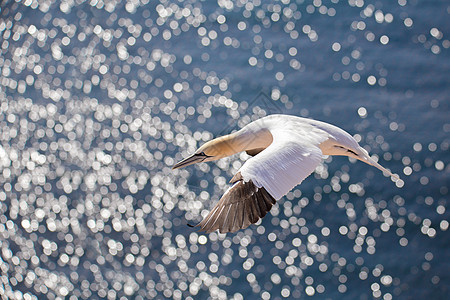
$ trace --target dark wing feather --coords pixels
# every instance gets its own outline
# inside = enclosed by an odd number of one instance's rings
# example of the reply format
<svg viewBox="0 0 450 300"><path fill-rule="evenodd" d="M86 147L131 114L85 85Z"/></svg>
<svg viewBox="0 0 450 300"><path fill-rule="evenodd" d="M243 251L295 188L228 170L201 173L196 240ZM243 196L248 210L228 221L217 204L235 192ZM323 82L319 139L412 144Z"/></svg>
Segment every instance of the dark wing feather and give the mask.
<svg viewBox="0 0 450 300"><path fill-rule="evenodd" d="M265 149L266 148L257 148L255 149L247 150L246 153L251 156L255 156Z"/></svg>
<svg viewBox="0 0 450 300"><path fill-rule="evenodd" d="M198 224L202 231L209 233L218 229L220 233L235 232L257 222L259 219L264 217L276 201L263 187L259 188L251 181L245 182L239 172L230 180L233 184L222 197L216 205L206 217L203 221Z"/></svg>

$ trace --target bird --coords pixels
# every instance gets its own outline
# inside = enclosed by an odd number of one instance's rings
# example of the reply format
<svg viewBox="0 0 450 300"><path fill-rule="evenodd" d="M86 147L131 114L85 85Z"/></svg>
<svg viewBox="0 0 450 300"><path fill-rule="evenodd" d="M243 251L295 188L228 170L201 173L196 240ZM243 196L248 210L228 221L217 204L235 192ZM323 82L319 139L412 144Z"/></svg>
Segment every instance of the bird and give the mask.
<svg viewBox="0 0 450 300"><path fill-rule="evenodd" d="M231 185L205 218L197 226L203 231L210 233L217 230L221 233L234 232L246 228L265 216L270 210L274 204L312 173L321 162L325 156L346 156L356 159L373 166L390 176L395 181L400 179L374 160L369 154L349 133L334 125L320 121L291 115L275 114L261 118L248 124L236 132L210 140L204 144L192 155L173 165L172 169L182 168L197 163L214 161L241 152L246 151L250 156L230 181Z"/></svg>

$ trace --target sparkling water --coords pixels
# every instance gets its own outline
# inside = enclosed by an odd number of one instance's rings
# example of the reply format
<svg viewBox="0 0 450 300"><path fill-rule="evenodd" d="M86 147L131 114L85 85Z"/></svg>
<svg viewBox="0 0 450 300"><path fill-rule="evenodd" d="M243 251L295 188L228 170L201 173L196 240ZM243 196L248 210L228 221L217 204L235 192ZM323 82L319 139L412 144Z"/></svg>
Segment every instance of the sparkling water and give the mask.
<svg viewBox="0 0 450 300"><path fill-rule="evenodd" d="M82 299L115 298L232 299L449 299L448 189L449 185L450 6L447 1L403 0L394 1L334 0L229 1L69 0L11 0L0 3L0 296L13 299L54 298ZM402 178L396 183L371 166L343 157L326 158L311 176L281 199L261 222L233 234L204 234L186 225L199 223L229 186L228 182L249 156L243 154L174 171L171 166L209 139L231 132L260 117L281 112L321 120L337 125L352 134L381 164Z"/></svg>

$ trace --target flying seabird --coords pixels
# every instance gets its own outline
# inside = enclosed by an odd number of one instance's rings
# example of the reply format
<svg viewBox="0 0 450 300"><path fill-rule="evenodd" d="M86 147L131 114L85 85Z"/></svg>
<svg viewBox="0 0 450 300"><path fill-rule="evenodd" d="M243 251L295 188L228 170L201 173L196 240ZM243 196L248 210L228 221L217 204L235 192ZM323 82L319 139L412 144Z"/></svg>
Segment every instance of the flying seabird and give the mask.
<svg viewBox="0 0 450 300"><path fill-rule="evenodd" d="M347 132L333 125L320 121L288 115L271 115L250 123L238 131L209 141L203 145L191 156L174 165L173 169L185 167L192 164L217 160L244 151L253 156L247 160L230 181L232 185L224 194L208 215L197 226L208 233L218 230L220 233L233 232L243 229L263 218L275 203L297 185L310 175L322 161L324 155L336 155L352 157L375 167L397 180L399 178L383 167L370 157L367 151Z"/></svg>

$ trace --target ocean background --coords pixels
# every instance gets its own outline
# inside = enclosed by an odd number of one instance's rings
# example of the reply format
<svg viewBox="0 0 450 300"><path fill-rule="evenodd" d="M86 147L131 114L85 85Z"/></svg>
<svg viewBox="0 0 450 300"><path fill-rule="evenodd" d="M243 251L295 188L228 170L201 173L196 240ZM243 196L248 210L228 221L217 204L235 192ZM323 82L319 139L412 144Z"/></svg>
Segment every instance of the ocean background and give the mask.
<svg viewBox="0 0 450 300"><path fill-rule="evenodd" d="M64 0L7 0L0 3L0 296L7 299L450 299L449 187L450 101L450 2L438 0L365 1L361 0L234 1ZM229 180L249 156L241 154L215 162L172 171L170 166L190 154L205 141L240 128L251 121L275 112L313 118L337 125L352 134L384 166L403 179L396 183L373 167L341 157L326 158L311 176L280 200L262 221L234 234L202 233L186 225L200 223L227 188Z"/></svg>

